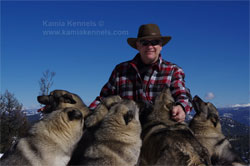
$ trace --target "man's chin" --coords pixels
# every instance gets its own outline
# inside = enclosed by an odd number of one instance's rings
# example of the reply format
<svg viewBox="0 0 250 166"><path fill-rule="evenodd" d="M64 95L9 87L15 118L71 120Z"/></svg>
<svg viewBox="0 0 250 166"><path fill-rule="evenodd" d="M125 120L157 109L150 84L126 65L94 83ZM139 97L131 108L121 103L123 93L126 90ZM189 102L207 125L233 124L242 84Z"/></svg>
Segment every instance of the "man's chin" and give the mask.
<svg viewBox="0 0 250 166"><path fill-rule="evenodd" d="M146 56L148 59L155 59L156 56L155 53L147 53Z"/></svg>

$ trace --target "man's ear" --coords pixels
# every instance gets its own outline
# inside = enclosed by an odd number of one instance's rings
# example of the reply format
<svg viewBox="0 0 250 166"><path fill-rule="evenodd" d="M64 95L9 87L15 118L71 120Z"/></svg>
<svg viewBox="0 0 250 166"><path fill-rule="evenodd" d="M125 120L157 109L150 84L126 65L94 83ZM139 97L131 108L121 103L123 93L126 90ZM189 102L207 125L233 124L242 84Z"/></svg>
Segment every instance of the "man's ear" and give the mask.
<svg viewBox="0 0 250 166"><path fill-rule="evenodd" d="M138 41L136 41L136 47L137 51L140 46L140 42Z"/></svg>
<svg viewBox="0 0 250 166"><path fill-rule="evenodd" d="M65 103L76 104L76 101L74 100L72 95L70 94L65 94L61 97L63 97L63 100Z"/></svg>

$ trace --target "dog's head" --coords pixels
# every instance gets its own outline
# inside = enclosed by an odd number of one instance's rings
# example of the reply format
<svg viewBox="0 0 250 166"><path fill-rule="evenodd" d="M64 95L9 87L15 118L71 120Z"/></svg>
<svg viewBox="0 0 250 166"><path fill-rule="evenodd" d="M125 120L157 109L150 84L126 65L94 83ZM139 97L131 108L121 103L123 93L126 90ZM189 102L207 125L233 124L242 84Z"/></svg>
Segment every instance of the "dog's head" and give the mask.
<svg viewBox="0 0 250 166"><path fill-rule="evenodd" d="M97 134L97 138L104 131L109 131L107 132L112 133L115 135L123 135L122 138L118 138L121 139L125 139L124 141L128 142L134 140L131 138L134 138L138 136L140 139L141 127L139 119L139 109L137 105L134 101L130 100L121 100L123 101L113 104L108 110L108 112L101 122L100 125L100 129L101 127L103 131L99 131L102 132Z"/></svg>
<svg viewBox="0 0 250 166"><path fill-rule="evenodd" d="M124 122L124 124L128 125L132 120L139 122L139 109L135 102L131 100L124 100L111 106L109 111L112 112L113 115L117 114L117 116L120 116L123 121L121 119L121 123Z"/></svg>
<svg viewBox="0 0 250 166"><path fill-rule="evenodd" d="M175 104L174 98L172 96L171 92L169 88L165 88L160 94L160 95L156 97L154 109L154 111L162 112L162 110L164 110L166 115L166 111L169 115L170 114L173 108L173 107Z"/></svg>
<svg viewBox="0 0 250 166"><path fill-rule="evenodd" d="M156 97L154 105L147 103L142 107L141 106L141 104L139 104L140 107L140 119L142 123L142 127L145 123L155 121L166 123L168 123L172 121L171 118L171 112L175 103L170 90L169 88L166 88ZM142 110L141 110L141 108L142 108L144 109Z"/></svg>
<svg viewBox="0 0 250 166"><path fill-rule="evenodd" d="M101 103L97 106L95 110L90 113L86 118L85 121L85 125L87 128L94 127L98 126L99 124L107 114L108 113L110 108L114 105L122 101L122 98L118 95L115 95L104 98L101 98Z"/></svg>
<svg viewBox="0 0 250 166"><path fill-rule="evenodd" d="M204 102L199 96L195 96L193 99L193 103L194 109L196 113L195 117L194 115L194 120L201 122L199 123L205 122L203 123L208 123L208 122L212 123L215 128L220 122L219 121L219 116L218 112L216 108L212 103L208 102Z"/></svg>
<svg viewBox="0 0 250 166"><path fill-rule="evenodd" d="M49 113L56 110L70 107L74 107L81 110L84 115L82 116L86 116L88 114L88 110L87 107L78 95L74 94L64 90L54 90L48 95L38 96L37 99L40 104L44 104L46 106L40 110L44 113Z"/></svg>

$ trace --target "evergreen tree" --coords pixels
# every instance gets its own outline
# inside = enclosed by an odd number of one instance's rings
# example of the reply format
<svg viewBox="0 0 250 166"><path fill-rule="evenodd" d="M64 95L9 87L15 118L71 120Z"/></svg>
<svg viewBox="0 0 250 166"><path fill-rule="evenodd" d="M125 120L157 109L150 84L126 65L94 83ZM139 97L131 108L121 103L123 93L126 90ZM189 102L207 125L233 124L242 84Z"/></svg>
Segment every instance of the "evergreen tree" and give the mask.
<svg viewBox="0 0 250 166"><path fill-rule="evenodd" d="M10 148L13 143L19 138L24 136L27 132L29 125L28 121L26 117L22 111L22 104L18 102L13 93L12 95L7 89L4 94L0 94L0 134L1 132L0 141L0 153L3 153Z"/></svg>

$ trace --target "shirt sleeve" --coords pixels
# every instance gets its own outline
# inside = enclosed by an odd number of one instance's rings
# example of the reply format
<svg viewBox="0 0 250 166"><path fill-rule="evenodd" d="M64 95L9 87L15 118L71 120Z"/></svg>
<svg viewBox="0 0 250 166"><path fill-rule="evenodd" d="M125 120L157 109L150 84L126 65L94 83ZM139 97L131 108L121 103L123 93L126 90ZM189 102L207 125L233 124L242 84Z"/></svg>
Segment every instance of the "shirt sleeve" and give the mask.
<svg viewBox="0 0 250 166"><path fill-rule="evenodd" d="M184 72L181 68L177 67L174 70L174 71L170 87L171 91L172 94L175 100L176 104L178 104L182 106L182 107L186 109L184 111L187 113L189 113L192 108L192 98L189 89L185 87L185 79L184 81L185 76Z"/></svg>
<svg viewBox="0 0 250 166"><path fill-rule="evenodd" d="M116 84L116 80L118 73L116 69L116 67L112 72L112 73L108 81L103 87L101 90L100 95L101 96L96 97L96 99L89 105L89 109L92 110L94 110L100 103L102 97L108 97L106 96L116 95L117 93Z"/></svg>

